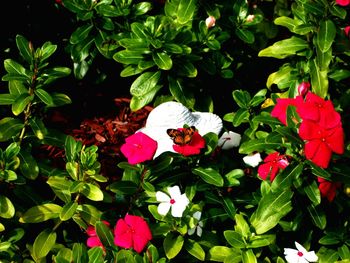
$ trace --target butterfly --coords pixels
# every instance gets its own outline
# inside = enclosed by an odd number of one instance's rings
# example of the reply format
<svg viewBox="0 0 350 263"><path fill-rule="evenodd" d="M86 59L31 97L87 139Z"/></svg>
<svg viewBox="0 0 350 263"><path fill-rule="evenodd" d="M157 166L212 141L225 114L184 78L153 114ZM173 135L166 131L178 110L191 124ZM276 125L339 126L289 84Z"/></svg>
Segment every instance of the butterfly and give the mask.
<svg viewBox="0 0 350 263"><path fill-rule="evenodd" d="M192 141L192 136L196 130L197 129L193 126L185 128L184 126L183 130L173 129L167 129L167 133L173 141L176 144L182 146L188 144Z"/></svg>

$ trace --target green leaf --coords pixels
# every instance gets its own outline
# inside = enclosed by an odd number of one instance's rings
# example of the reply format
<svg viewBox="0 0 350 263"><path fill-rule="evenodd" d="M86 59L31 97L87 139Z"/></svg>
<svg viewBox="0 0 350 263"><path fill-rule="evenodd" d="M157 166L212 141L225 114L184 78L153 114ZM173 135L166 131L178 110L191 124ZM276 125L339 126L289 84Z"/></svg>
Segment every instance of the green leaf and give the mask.
<svg viewBox="0 0 350 263"><path fill-rule="evenodd" d="M10 81L9 82L9 90L10 94L15 95L13 96L17 97L22 94L28 94L29 92L28 90L22 82L17 80L12 80Z"/></svg>
<svg viewBox="0 0 350 263"><path fill-rule="evenodd" d="M254 33L249 30L242 28L236 28L235 33L240 39L246 43L250 44L254 43L255 39Z"/></svg>
<svg viewBox="0 0 350 263"><path fill-rule="evenodd" d="M328 76L327 78L328 71L326 70L320 70L320 69L317 64L316 59L309 61L310 67L311 86L314 93L322 98L326 97L328 93Z"/></svg>
<svg viewBox="0 0 350 263"><path fill-rule="evenodd" d="M48 132L42 120L43 119L41 119L37 117L32 117L34 118L30 118L29 121L30 127L32 128L33 132L38 139L40 140L44 139L45 136Z"/></svg>
<svg viewBox="0 0 350 263"><path fill-rule="evenodd" d="M317 44L319 48L323 53L328 51L334 41L336 34L336 27L333 22L332 20L324 20L326 21L321 21L320 24L319 30L317 34L316 43Z"/></svg>
<svg viewBox="0 0 350 263"><path fill-rule="evenodd" d="M258 262L256 257L252 249L247 249L249 250L242 250L242 262L245 263L256 263Z"/></svg>
<svg viewBox="0 0 350 263"><path fill-rule="evenodd" d="M36 223L46 221L50 219L59 218L59 216L62 210L62 207L56 204L47 203L49 204L44 204L36 206L33 207L29 209L20 217L19 222L24 223Z"/></svg>
<svg viewBox="0 0 350 263"><path fill-rule="evenodd" d="M159 80L161 75L161 74L160 70L155 72L146 72L139 76L132 84L130 89L130 93L134 96L139 97L143 96L148 93L155 89L156 86Z"/></svg>
<svg viewBox="0 0 350 263"><path fill-rule="evenodd" d="M133 10L135 15L137 16L142 15L146 13L152 9L152 4L148 2L142 2L138 3L133 6L134 10Z"/></svg>
<svg viewBox="0 0 350 263"><path fill-rule="evenodd" d="M88 262L88 255L85 244L79 243L74 243L72 248L73 256L73 262L76 263L83 263Z"/></svg>
<svg viewBox="0 0 350 263"><path fill-rule="evenodd" d="M4 65L5 69L8 73L22 76L26 78L26 79L29 78L29 74L25 68L22 65L11 59L7 59L5 60L4 61Z"/></svg>
<svg viewBox="0 0 350 263"><path fill-rule="evenodd" d="M318 177L321 177L327 180L332 180L332 175L326 170L322 168L310 161L306 161L308 165L309 164L310 165L312 174L313 174Z"/></svg>
<svg viewBox="0 0 350 263"><path fill-rule="evenodd" d="M16 38L16 44L19 51L21 55L28 63L29 64L31 64L33 59L33 48L31 44L26 38L21 35L17 35Z"/></svg>
<svg viewBox="0 0 350 263"><path fill-rule="evenodd" d="M102 213L95 207L91 205L87 204L83 204L78 206L77 211L79 211L81 216L86 222L87 223L91 225L96 225L96 222L100 220Z"/></svg>
<svg viewBox="0 0 350 263"><path fill-rule="evenodd" d="M321 202L321 195L317 184L316 181L313 181L312 183L304 187L304 190L311 202L316 206L320 204Z"/></svg>
<svg viewBox="0 0 350 263"><path fill-rule="evenodd" d="M185 248L189 253L190 254L196 258L201 261L204 261L205 259L205 252L202 247L201 247L199 243L195 242L194 240L188 239L187 239L184 246Z"/></svg>
<svg viewBox="0 0 350 263"><path fill-rule="evenodd" d="M114 242L114 237L112 233L110 228L105 224L101 221L97 221L95 226L96 232L103 245L106 247L112 247L115 245Z"/></svg>
<svg viewBox="0 0 350 263"><path fill-rule="evenodd" d="M23 175L27 178L33 180L35 180L39 174L39 168L36 160L30 153L23 149L23 151L22 149L18 155L18 156L20 159L20 167L19 167Z"/></svg>
<svg viewBox="0 0 350 263"><path fill-rule="evenodd" d="M281 143L273 142L268 142L264 139L251 139L253 140L246 141L241 144L239 149L239 153L244 154L248 154L252 153L256 151L261 152L268 150L275 149L281 146Z"/></svg>
<svg viewBox="0 0 350 263"><path fill-rule="evenodd" d="M91 24L86 24L82 26L77 28L72 34L69 41L70 41L71 44L76 44L85 39L89 34L93 27L93 25Z"/></svg>
<svg viewBox="0 0 350 263"><path fill-rule="evenodd" d="M102 248L103 247L98 246L96 247L94 247L88 250L88 255L89 259L88 263L99 263L104 262L104 258L103 256L104 252Z"/></svg>
<svg viewBox="0 0 350 263"><path fill-rule="evenodd" d="M0 105L12 105L10 104L14 103L16 97L14 95L10 94L0 94Z"/></svg>
<svg viewBox="0 0 350 263"><path fill-rule="evenodd" d="M277 175L272 183L271 187L272 191L279 191L282 189L288 188L292 185L293 181L301 175L303 170L303 163L291 163L280 173Z"/></svg>
<svg viewBox="0 0 350 263"><path fill-rule="evenodd" d="M289 17L283 16L279 17L278 17L274 20L274 24L278 25L283 26L289 29L289 31L294 32L294 28L302 23L302 21L293 19Z"/></svg>
<svg viewBox="0 0 350 263"><path fill-rule="evenodd" d="M62 210L59 216L62 221L65 221L70 219L76 212L78 205L78 203L73 201L67 203L63 206Z"/></svg>
<svg viewBox="0 0 350 263"><path fill-rule="evenodd" d="M241 235L245 238L249 238L248 237L251 233L250 229L248 224L244 218L242 213L238 214L235 214L235 215L234 219L236 223L235 227L235 231Z"/></svg>
<svg viewBox="0 0 350 263"><path fill-rule="evenodd" d="M46 257L55 244L56 240L57 234L50 229L45 229L37 236L34 242L33 247L33 258L38 259Z"/></svg>
<svg viewBox="0 0 350 263"><path fill-rule="evenodd" d="M34 96L35 95L23 94L16 98L16 99L12 105L12 113L16 116L17 116L21 113L22 113L29 103L33 100Z"/></svg>
<svg viewBox="0 0 350 263"><path fill-rule="evenodd" d="M138 186L137 184L131 181L116 181L109 185L107 189L111 191L112 192L120 194L127 194L131 195L135 193L136 193Z"/></svg>
<svg viewBox="0 0 350 263"><path fill-rule="evenodd" d="M238 127L239 126L244 122L248 122L249 120L250 114L248 110L243 108L240 108L235 112L233 117L232 124L234 127Z"/></svg>
<svg viewBox="0 0 350 263"><path fill-rule="evenodd" d="M180 235L175 235L170 232L170 233L167 234L163 242L163 247L167 258L170 259L174 258L181 250L183 246L184 242L184 238Z"/></svg>
<svg viewBox="0 0 350 263"><path fill-rule="evenodd" d="M0 120L0 142L3 142L9 140L13 137L18 135L18 134L24 126L24 124L18 119L13 118L9 117L6 117Z"/></svg>
<svg viewBox="0 0 350 263"><path fill-rule="evenodd" d="M271 73L268 77L266 84L267 88L271 88L272 84L276 84L279 88L280 87L280 83L286 81L286 79L290 78L291 70L292 72L293 68L287 65L287 66L280 67L280 68L277 72Z"/></svg>
<svg viewBox="0 0 350 263"><path fill-rule="evenodd" d="M279 192L270 192L264 195L259 202L258 207L252 215L250 219L251 224L255 229L257 234L263 234L277 225L280 219L290 212L292 209L291 199L293 195L293 191L284 189L286 190Z"/></svg>
<svg viewBox="0 0 350 263"><path fill-rule="evenodd" d="M120 63L125 64L135 64L137 65L140 61L144 59L144 56L142 51L124 50L122 50L113 55L113 59Z"/></svg>
<svg viewBox="0 0 350 263"><path fill-rule="evenodd" d="M224 246L215 246L211 247L207 255L209 260L214 261L220 262L224 262L225 258L229 258L228 257L233 255L234 254L236 255L240 253L240 250L235 251L234 249ZM240 262L241 261L236 261L238 262ZM239 257L241 257L240 254ZM236 262L235 261L231 261L234 262Z"/></svg>
<svg viewBox="0 0 350 263"><path fill-rule="evenodd" d="M247 91L243 90L234 90L232 93L233 98L239 107L244 109L248 109L249 107L249 103L251 99L251 97L249 93Z"/></svg>
<svg viewBox="0 0 350 263"><path fill-rule="evenodd" d="M292 55L298 55L298 52L300 52L308 48L309 48L309 46L308 42L300 38L293 36L291 38L279 41L274 43L273 45L266 48L260 51L258 54L259 57L272 57L280 59L282 59Z"/></svg>
<svg viewBox="0 0 350 263"><path fill-rule="evenodd" d="M225 233L224 234L225 238L229 244L235 248L240 248L238 249L245 248L246 244L244 240L242 235L239 233L235 231L231 230L227 230L223 232Z"/></svg>
<svg viewBox="0 0 350 263"><path fill-rule="evenodd" d="M233 202L230 198L226 197L224 197L223 200L223 205L225 210L230 218L234 219L235 218L236 210L236 209Z"/></svg>
<svg viewBox="0 0 350 263"><path fill-rule="evenodd" d="M15 213L15 208L12 203L10 199L5 196L1 195L0 196L0 217L8 219L13 217Z"/></svg>
<svg viewBox="0 0 350 263"><path fill-rule="evenodd" d="M219 187L222 187L224 183L223 177L221 176L219 172L210 167L209 168L205 168L200 167L192 169L192 173L197 175L201 177L201 179L208 183Z"/></svg>
<svg viewBox="0 0 350 263"><path fill-rule="evenodd" d="M153 60L158 67L163 70L170 70L172 67L172 60L170 56L167 53L163 52L155 52L151 54L153 55L152 56Z"/></svg>
<svg viewBox="0 0 350 263"><path fill-rule="evenodd" d="M192 20L194 14L196 10L196 0L179 0L178 9L177 11L178 21L180 24L184 24Z"/></svg>
<svg viewBox="0 0 350 263"><path fill-rule="evenodd" d="M341 258L341 259L345 260L350 258L350 251L348 246L344 244L345 245L343 245L340 247L338 247L338 253Z"/></svg>
<svg viewBox="0 0 350 263"><path fill-rule="evenodd" d="M324 212L320 206L316 206L312 204L311 204L307 206L307 209L312 219L312 221L314 224L314 225L323 230L324 229L325 229L327 222L326 216Z"/></svg>
<svg viewBox="0 0 350 263"><path fill-rule="evenodd" d="M52 43L48 41L47 42L46 41L42 47L41 46L40 61L42 62L47 59L56 51L57 47L57 45L50 44Z"/></svg>
<svg viewBox="0 0 350 263"><path fill-rule="evenodd" d="M153 100L155 96L158 91L162 86L158 85L156 86L155 86L153 90L151 90L146 94L142 96L133 96L130 102L130 107L132 111L136 111L140 109L145 106Z"/></svg>
<svg viewBox="0 0 350 263"><path fill-rule="evenodd" d="M81 192L81 193L89 199L95 201L102 201L104 195L101 189L97 186L93 184L89 183L85 183Z"/></svg>

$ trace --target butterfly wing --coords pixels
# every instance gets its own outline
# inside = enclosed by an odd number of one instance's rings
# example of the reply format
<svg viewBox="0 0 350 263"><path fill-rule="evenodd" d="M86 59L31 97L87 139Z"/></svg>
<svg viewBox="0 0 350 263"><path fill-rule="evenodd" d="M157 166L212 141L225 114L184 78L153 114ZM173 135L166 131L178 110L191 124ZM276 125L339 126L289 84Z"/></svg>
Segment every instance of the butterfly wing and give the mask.
<svg viewBox="0 0 350 263"><path fill-rule="evenodd" d="M175 144L183 146L184 145L188 144L192 141L192 137L196 129L194 126L192 126L188 128L183 128L182 130L174 129L167 129L167 133L173 141Z"/></svg>

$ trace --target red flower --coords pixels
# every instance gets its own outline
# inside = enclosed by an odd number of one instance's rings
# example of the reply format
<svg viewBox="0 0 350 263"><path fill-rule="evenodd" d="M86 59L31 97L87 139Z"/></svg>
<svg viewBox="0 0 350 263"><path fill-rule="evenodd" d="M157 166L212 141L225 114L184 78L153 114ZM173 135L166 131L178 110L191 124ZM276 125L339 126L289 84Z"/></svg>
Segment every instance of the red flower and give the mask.
<svg viewBox="0 0 350 263"><path fill-rule="evenodd" d="M303 82L299 84L298 87L298 94L303 97L307 94L310 89L310 83L308 82Z"/></svg>
<svg viewBox="0 0 350 263"><path fill-rule="evenodd" d="M302 139L307 141L305 144L304 149L306 158L322 168L327 168L333 152L340 154L344 153L344 134L341 124L331 129L326 129L313 121L305 120L301 124L299 130L299 135Z"/></svg>
<svg viewBox="0 0 350 263"><path fill-rule="evenodd" d="M87 227L86 232L89 237L87 240L87 246L90 247L94 247L99 246L103 248L103 247L102 243L97 235L95 228L95 227L90 225L90 226ZM102 220L104 221L102 221L105 225L110 226L110 223L106 221Z"/></svg>
<svg viewBox="0 0 350 263"><path fill-rule="evenodd" d="M350 30L350 26L347 26L344 28L344 32L346 36L349 36Z"/></svg>
<svg viewBox="0 0 350 263"><path fill-rule="evenodd" d="M333 105L331 101L327 101L313 93L309 92L306 96L305 102L299 104L297 108L297 112L303 120L309 120L317 122L321 126L325 128L333 128L341 123L340 113L336 112Z"/></svg>
<svg viewBox="0 0 350 263"><path fill-rule="evenodd" d="M276 118L281 121L284 125L287 125L286 121L287 117L287 114L286 114L288 106L297 106L302 103L303 100L301 96L297 96L296 98L277 98L276 100L276 104L272 111L271 112L271 116Z"/></svg>
<svg viewBox="0 0 350 263"><path fill-rule="evenodd" d="M283 155L277 152L275 152L270 154L264 159L264 163L258 166L258 174L261 179L266 180L269 175L270 175L270 181L272 182L276 176L280 169L285 169L289 164L286 155Z"/></svg>
<svg viewBox="0 0 350 263"><path fill-rule="evenodd" d="M146 221L141 217L127 214L124 219L118 219L114 232L115 235L114 242L117 246L128 249L133 248L136 252L140 253L151 239L152 239L152 235L149 227Z"/></svg>
<svg viewBox="0 0 350 263"><path fill-rule="evenodd" d="M190 142L186 144L181 145L179 144L174 144L173 147L174 151L175 151L185 156L196 155L200 153L201 149L205 147L205 141L203 137L197 132L199 131L195 131L192 136L192 138ZM179 128L178 130L183 130L183 128Z"/></svg>
<svg viewBox="0 0 350 263"><path fill-rule="evenodd" d="M129 163L132 164L137 164L148 160L152 160L157 148L157 142L145 134L141 132L138 132L126 138L126 143L122 145L120 149L123 154L127 157Z"/></svg>
<svg viewBox="0 0 350 263"><path fill-rule="evenodd" d="M341 6L346 6L350 4L350 0L336 0L336 3Z"/></svg>
<svg viewBox="0 0 350 263"><path fill-rule="evenodd" d="M325 178L318 177L317 180L319 183L319 189L322 197L326 197L330 203L331 202L334 200L334 199L336 195L337 189L341 187L341 183L339 182L333 182L323 179Z"/></svg>

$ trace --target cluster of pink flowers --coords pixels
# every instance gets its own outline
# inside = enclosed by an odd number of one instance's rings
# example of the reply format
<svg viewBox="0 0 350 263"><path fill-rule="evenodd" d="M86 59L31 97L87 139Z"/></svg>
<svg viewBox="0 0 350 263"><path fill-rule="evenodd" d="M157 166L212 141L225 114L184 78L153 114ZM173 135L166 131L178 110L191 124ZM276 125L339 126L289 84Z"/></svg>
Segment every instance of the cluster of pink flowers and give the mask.
<svg viewBox="0 0 350 263"><path fill-rule="evenodd" d="M139 216L131 215L127 214L124 219L120 219L118 220L114 229L114 243L118 246L127 249L134 249L138 253L142 252L142 251L150 240L152 239L152 234L150 229L147 223L143 218ZM87 240L87 247L93 247L99 246L104 249L103 245L98 236L94 227L93 226L89 226L86 231L87 235L89 236ZM110 226L109 222L106 221L102 221L105 225Z"/></svg>
<svg viewBox="0 0 350 263"><path fill-rule="evenodd" d="M288 106L295 106L301 121L298 132L300 138L305 141L304 148L305 157L320 167L324 168L328 167L333 153L343 154L344 150L344 132L342 126L340 114L334 110L333 102L324 99L309 91L310 85L308 82L303 82L298 86L299 95L295 98L278 98L276 104L271 113L272 116L277 118L285 125L287 125L287 118L286 114ZM331 182L322 178L318 178L319 188L322 197L326 197L329 201L333 201L337 190L341 185L337 182ZM282 165L281 162L275 161L270 178L274 178L273 173L277 167L284 169L286 165ZM264 169L262 168L261 174L264 175Z"/></svg>
<svg viewBox="0 0 350 263"><path fill-rule="evenodd" d="M299 129L299 136L305 141L304 150L306 158L322 168L327 168L331 159L332 153L343 154L344 150L344 134L342 126L340 114L336 112L331 101L322 98L311 92L307 92L305 100L301 94L295 98L281 98L277 99L277 103L271 113L272 116L278 118L282 123L286 125L286 111L288 106L296 106L296 111L302 120Z"/></svg>

